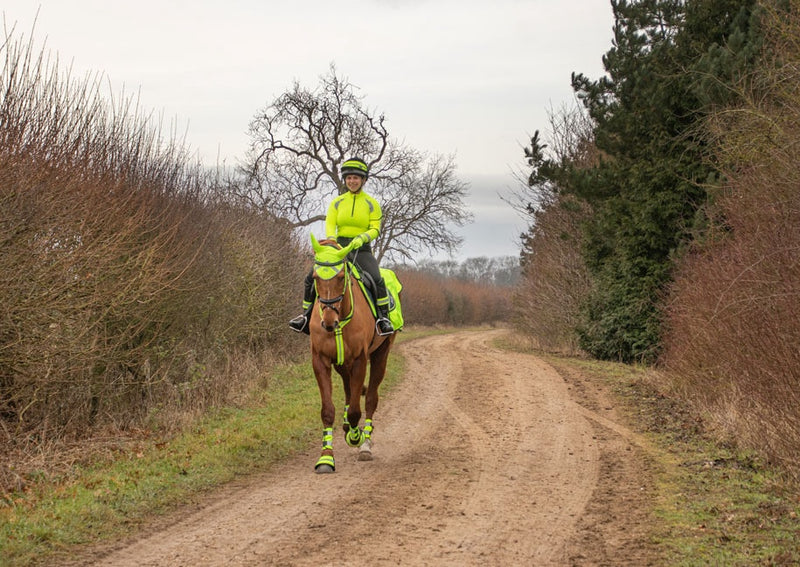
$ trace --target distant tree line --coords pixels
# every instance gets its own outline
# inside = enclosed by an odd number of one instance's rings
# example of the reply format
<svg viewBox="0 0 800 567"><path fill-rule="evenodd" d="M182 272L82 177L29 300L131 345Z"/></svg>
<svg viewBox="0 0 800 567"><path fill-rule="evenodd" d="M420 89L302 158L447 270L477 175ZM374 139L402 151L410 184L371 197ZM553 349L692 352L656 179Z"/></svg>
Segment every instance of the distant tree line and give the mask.
<svg viewBox="0 0 800 567"><path fill-rule="evenodd" d="M520 276L519 258L514 256L502 256L500 257L479 257L469 258L459 262L455 260L435 260L431 259L421 260L412 266L404 264L394 264L393 268L408 271L415 271L454 280L505 287L513 286L518 283Z"/></svg>

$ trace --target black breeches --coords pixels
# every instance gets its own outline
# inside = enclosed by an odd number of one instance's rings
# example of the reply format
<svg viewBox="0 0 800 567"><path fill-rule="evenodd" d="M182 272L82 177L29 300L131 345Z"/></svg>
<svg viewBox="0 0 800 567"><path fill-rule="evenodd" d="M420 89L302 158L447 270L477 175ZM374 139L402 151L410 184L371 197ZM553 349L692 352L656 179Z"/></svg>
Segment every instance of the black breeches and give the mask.
<svg viewBox="0 0 800 567"><path fill-rule="evenodd" d="M350 254L350 258L354 258L354 262L361 271L369 273L375 283L377 298L379 300L386 297L387 293L384 281L380 273L379 265L372 252L370 244L366 243ZM347 246L352 239L344 237L340 237L336 239L340 245Z"/></svg>

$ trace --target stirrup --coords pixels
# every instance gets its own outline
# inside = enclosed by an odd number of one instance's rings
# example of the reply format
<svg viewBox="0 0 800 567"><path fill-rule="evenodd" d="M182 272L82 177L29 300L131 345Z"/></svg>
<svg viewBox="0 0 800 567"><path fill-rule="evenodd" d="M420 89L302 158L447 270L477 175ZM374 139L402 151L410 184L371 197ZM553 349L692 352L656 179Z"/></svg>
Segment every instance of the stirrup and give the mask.
<svg viewBox="0 0 800 567"><path fill-rule="evenodd" d="M308 317L304 314L290 320L289 327L293 330L299 333L308 333Z"/></svg>
<svg viewBox="0 0 800 567"><path fill-rule="evenodd" d="M386 317L382 317L376 320L376 328L378 335L383 336L394 334L395 330L390 320ZM382 328L384 325L388 327L389 330L385 330Z"/></svg>

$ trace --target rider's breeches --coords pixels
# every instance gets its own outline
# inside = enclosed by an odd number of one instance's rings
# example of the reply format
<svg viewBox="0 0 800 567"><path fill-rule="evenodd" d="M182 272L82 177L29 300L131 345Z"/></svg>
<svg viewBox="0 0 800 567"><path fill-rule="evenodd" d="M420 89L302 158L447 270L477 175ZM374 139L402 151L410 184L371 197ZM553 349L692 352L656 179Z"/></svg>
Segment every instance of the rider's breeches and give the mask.
<svg viewBox="0 0 800 567"><path fill-rule="evenodd" d="M376 288L377 304L378 307L388 307L389 302L384 280L381 275L378 263L371 251L368 243L359 249L355 258L355 263L361 271L369 273L375 283Z"/></svg>

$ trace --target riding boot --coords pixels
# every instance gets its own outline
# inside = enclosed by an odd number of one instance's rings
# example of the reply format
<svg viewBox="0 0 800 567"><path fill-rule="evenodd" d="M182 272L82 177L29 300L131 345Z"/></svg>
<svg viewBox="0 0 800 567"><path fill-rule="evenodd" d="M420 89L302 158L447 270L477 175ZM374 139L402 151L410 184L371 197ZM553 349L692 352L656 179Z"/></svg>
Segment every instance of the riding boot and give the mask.
<svg viewBox="0 0 800 567"><path fill-rule="evenodd" d="M304 312L303 314L290 320L289 325L291 329L297 332L301 332L306 334L310 334L309 327L310 318L316 296L314 286L313 277L310 273L305 280L304 297L302 308Z"/></svg>
<svg viewBox="0 0 800 567"><path fill-rule="evenodd" d="M394 333L395 330L388 316L389 300L384 281L381 277L380 281L376 281L376 294L378 298L376 302L376 305L378 317L376 323L376 328L379 335L388 335Z"/></svg>
<svg viewBox="0 0 800 567"><path fill-rule="evenodd" d="M394 333L395 329L388 316L388 305L379 305L377 306L378 318L376 322L376 326L379 336L388 335ZM388 303L388 297L386 299Z"/></svg>

